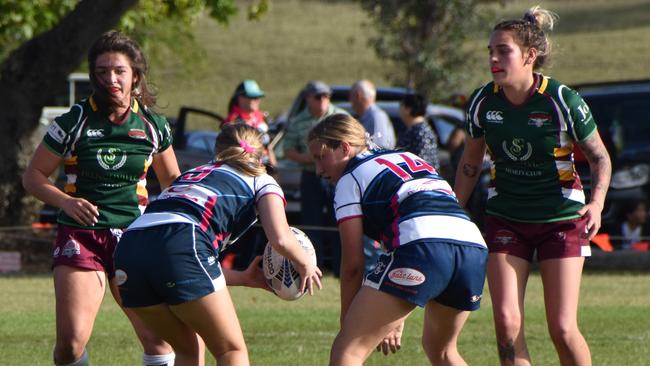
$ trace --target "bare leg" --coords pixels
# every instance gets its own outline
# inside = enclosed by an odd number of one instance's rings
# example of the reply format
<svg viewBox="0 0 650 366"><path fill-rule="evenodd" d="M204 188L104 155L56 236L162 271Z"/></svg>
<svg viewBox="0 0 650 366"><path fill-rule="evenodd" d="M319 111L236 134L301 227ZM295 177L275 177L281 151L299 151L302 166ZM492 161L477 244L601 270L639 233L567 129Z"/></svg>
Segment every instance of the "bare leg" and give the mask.
<svg viewBox="0 0 650 366"><path fill-rule="evenodd" d="M81 357L92 333L95 319L100 307L105 291L105 273L100 271L84 270L64 265L60 265L53 268L56 303L56 342L54 352L54 358L57 363L65 364L74 362Z"/></svg>
<svg viewBox="0 0 650 366"><path fill-rule="evenodd" d="M414 305L396 297L367 287L362 286L353 301L347 313L341 329L334 342L330 356L330 366L343 365L348 366L361 365L387 334L403 322L413 309Z"/></svg>
<svg viewBox="0 0 650 366"><path fill-rule="evenodd" d="M423 347L428 358L432 365L461 365L466 366L466 363L458 352L457 345L458 338L463 327L470 313L469 311L463 311L442 305L432 300L426 305L425 310L424 325L422 343Z"/></svg>
<svg viewBox="0 0 650 366"><path fill-rule="evenodd" d="M148 307L130 308L137 317L141 319L146 326L157 335L159 335L173 347L176 353L175 366L198 366L200 361L199 351L199 343L194 331L190 327L185 324L172 313L168 305L163 304Z"/></svg>
<svg viewBox="0 0 650 366"><path fill-rule="evenodd" d="M487 278L492 301L496 335L500 361L502 365L513 365L522 366L531 364L524 333L524 297L531 263L523 259L514 256L501 253L490 253L487 265Z"/></svg>
<svg viewBox="0 0 650 366"><path fill-rule="evenodd" d="M131 323L138 338L143 347L144 353L150 355L164 355L173 352L173 348L161 338L150 330L145 325L133 312L133 311L127 308L122 308L122 309ZM117 285L113 279L110 284L111 293L118 304L121 306L121 300L117 286Z"/></svg>
<svg viewBox="0 0 650 366"><path fill-rule="evenodd" d="M170 307L171 311L181 320L188 325L203 338L207 347L217 360L217 365L249 365L248 353L236 312L227 288L225 288L199 299Z"/></svg>
<svg viewBox="0 0 650 366"><path fill-rule="evenodd" d="M540 270L544 287L544 295L548 328L559 357L561 365L591 365L591 357L589 348L578 327L577 316L581 278L584 261L584 257L575 257L573 258L551 259L540 262Z"/></svg>

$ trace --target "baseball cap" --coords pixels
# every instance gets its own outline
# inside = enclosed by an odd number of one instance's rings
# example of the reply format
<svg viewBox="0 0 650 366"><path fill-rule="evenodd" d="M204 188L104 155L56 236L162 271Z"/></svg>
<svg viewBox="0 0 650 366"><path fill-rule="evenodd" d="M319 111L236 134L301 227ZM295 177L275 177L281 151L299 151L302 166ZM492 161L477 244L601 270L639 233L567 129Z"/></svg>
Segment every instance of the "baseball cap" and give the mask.
<svg viewBox="0 0 650 366"><path fill-rule="evenodd" d="M305 93L308 94L314 95L325 94L331 95L332 91L330 87L325 83L321 81L313 80L315 81L312 81L308 82L304 89Z"/></svg>
<svg viewBox="0 0 650 366"><path fill-rule="evenodd" d="M251 98L260 98L265 96L264 92L261 89L255 80L243 80L238 86L235 91L235 95L239 95Z"/></svg>

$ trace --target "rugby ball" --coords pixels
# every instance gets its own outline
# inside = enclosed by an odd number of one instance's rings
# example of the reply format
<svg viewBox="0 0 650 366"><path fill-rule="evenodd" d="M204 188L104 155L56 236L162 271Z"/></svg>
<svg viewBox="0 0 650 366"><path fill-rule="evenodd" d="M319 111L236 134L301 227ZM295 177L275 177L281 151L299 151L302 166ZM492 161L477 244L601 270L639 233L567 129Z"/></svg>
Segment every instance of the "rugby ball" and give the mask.
<svg viewBox="0 0 650 366"><path fill-rule="evenodd" d="M262 262L263 272L269 286L278 297L285 300L292 301L300 298L305 294L300 290L301 280L300 275L294 267L292 262L274 250L271 244L267 242L263 255ZM306 234L300 230L290 226L290 229L295 236L299 244L308 255L309 260L315 265L317 261L315 250L310 240Z"/></svg>

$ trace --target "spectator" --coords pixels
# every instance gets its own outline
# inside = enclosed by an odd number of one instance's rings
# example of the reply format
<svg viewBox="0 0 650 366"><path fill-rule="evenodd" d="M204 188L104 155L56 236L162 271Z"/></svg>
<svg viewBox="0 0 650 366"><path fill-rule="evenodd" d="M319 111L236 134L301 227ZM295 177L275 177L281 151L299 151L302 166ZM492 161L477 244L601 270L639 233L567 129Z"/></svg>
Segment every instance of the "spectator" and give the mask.
<svg viewBox="0 0 650 366"><path fill-rule="evenodd" d="M244 123L258 130L262 135L262 142L266 148L263 159L264 165L276 166L276 160L272 150L267 147L270 142L268 119L268 113L264 112L260 110L261 99L266 95L261 89L256 81L248 79L241 82L237 87L229 101L228 108L228 115L224 121L224 125L232 123Z"/></svg>
<svg viewBox="0 0 650 366"><path fill-rule="evenodd" d="M350 94L350 100L352 108L357 115L359 120L370 135L372 141L381 148L388 149L393 149L395 146L395 133L391 122L387 114L375 104L376 94L376 89L373 83L367 80L361 80L353 84Z"/></svg>
<svg viewBox="0 0 650 366"><path fill-rule="evenodd" d="M615 224L607 231L610 235L613 246L617 249L630 250L633 245L642 241L647 241L646 237L650 236L650 223L647 219L648 212L645 201L641 200L636 200L623 203L620 220L617 220Z"/></svg>
<svg viewBox="0 0 650 366"><path fill-rule="evenodd" d="M440 170L440 165L438 157L438 148L437 144L438 138L425 118L427 102L423 96L418 94L408 94L401 100L399 114L407 129L398 139L397 147L406 151L411 152L421 158L438 171Z"/></svg>
<svg viewBox="0 0 650 366"><path fill-rule="evenodd" d="M359 120L367 131L373 143L384 149L395 149L395 133L391 122L386 112L376 105L376 89L373 83L367 80L360 80L353 84L349 97L352 108L357 115ZM368 271L373 268L382 251L379 243L364 235L363 240L365 263L365 270Z"/></svg>
<svg viewBox="0 0 650 366"><path fill-rule="evenodd" d="M309 81L303 90L307 107L289 121L284 140L284 151L285 157L300 164L302 170L300 187L301 203L301 224L313 226L334 226L335 222L332 210L332 187L323 179L316 174L313 162L308 150L306 141L309 131L323 118L332 114L347 112L330 104L331 88L322 81ZM340 246L337 235L317 230L305 230L315 246L318 262L318 266L322 268L326 242L330 243L331 248L330 253L333 259L332 268L335 274L338 275Z"/></svg>

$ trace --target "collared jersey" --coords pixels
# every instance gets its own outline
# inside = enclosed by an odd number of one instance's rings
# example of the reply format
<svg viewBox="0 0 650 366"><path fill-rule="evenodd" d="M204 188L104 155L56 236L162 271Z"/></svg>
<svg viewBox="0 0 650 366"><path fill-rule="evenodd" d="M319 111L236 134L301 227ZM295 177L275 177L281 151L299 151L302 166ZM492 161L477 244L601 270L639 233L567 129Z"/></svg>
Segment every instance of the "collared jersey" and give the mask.
<svg viewBox="0 0 650 366"><path fill-rule="evenodd" d="M466 245L486 247L480 232L470 220L459 204L449 184L437 174L435 170L419 157L409 152L387 152L369 151L356 156L349 162L343 175L337 183L334 201L336 217L338 222L358 217L362 217L364 234L382 243L386 251L390 252L401 245L435 239Z"/></svg>
<svg viewBox="0 0 650 366"><path fill-rule="evenodd" d="M342 113L348 114L345 110L338 107L332 104L331 103L324 115L318 118L311 115L308 107L306 107L291 120L286 130L282 144L284 149L288 149L292 148L297 150L298 152L305 153L309 151L307 141L307 137L310 130L320 122L324 118L333 114ZM315 167L313 163L300 163L301 169L305 171L315 172Z"/></svg>
<svg viewBox="0 0 650 366"><path fill-rule="evenodd" d="M151 226L175 222L189 222L200 227L212 241L216 248L223 248L232 243L257 221L256 203L264 196L268 194L276 194L284 200L283 191L274 179L267 174L255 177L247 175L227 165L210 163L192 169L182 174L153 201L146 209L144 215L131 225L130 228ZM157 215L170 213L175 215Z"/></svg>
<svg viewBox="0 0 650 366"><path fill-rule="evenodd" d="M111 228L126 227L141 214L148 202L148 196L146 188L146 174L155 154L163 151L172 145L171 131L165 118L142 108L135 99L123 122L113 123L97 110L96 105L91 97L73 106L67 113L54 119L42 141L52 152L64 159L64 170L67 180L63 191L73 196L84 198L98 207L99 211L98 221L95 226L86 228ZM70 226L83 227L61 210L58 217L58 222Z"/></svg>
<svg viewBox="0 0 650 366"><path fill-rule="evenodd" d="M484 135L493 165L486 209L487 213L522 222L551 222L575 218L579 216L576 212L585 204L585 197L579 176L575 170L573 156L574 144L585 140L598 129L587 105L576 92L555 80L535 73L535 85L526 102L518 106L512 105L504 95L502 88L491 82L476 90L469 99L466 129L473 139Z"/></svg>

